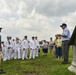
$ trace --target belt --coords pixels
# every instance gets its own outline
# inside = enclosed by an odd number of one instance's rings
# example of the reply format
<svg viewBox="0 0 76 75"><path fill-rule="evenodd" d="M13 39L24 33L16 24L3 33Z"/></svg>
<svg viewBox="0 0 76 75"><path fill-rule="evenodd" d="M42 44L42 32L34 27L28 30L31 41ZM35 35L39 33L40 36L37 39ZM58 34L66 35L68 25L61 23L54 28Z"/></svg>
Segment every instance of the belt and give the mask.
<svg viewBox="0 0 76 75"><path fill-rule="evenodd" d="M63 42L70 41L68 40L63 40L65 41L61 41Z"/></svg>

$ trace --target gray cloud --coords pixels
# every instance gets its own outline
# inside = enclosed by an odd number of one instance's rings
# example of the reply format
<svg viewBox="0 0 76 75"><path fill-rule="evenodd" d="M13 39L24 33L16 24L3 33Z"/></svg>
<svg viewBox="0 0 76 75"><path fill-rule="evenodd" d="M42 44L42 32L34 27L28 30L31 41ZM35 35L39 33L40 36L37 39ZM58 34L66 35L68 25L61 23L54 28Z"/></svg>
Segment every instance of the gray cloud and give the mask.
<svg viewBox="0 0 76 75"><path fill-rule="evenodd" d="M40 2L37 6L36 8L36 12L43 15L53 17L57 17L64 16L76 11L76 7L75 9L76 5L75 2L76 4L76 0L43 0L45 1L40 0Z"/></svg>

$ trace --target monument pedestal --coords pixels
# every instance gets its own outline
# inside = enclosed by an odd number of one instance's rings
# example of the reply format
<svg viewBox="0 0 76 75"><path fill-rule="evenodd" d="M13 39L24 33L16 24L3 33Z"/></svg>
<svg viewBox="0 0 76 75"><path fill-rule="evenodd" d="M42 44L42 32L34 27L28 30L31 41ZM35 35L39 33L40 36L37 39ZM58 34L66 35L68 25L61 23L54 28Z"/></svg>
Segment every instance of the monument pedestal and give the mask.
<svg viewBox="0 0 76 75"><path fill-rule="evenodd" d="M68 67L68 71L69 70L72 72L76 73L76 25L74 29L74 30L70 39L69 44L70 45L74 46L73 47L73 59L72 63L70 67Z"/></svg>
<svg viewBox="0 0 76 75"><path fill-rule="evenodd" d="M68 70L70 70L72 72L76 73L76 65L75 67L76 63L74 66L73 64L72 62L72 64L69 68L68 66Z"/></svg>

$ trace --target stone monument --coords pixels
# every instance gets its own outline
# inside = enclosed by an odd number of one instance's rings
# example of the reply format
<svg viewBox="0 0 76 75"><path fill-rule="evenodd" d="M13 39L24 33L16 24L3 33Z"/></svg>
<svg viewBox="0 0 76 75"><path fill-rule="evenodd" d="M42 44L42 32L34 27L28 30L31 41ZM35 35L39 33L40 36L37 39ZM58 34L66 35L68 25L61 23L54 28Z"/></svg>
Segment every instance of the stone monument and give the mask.
<svg viewBox="0 0 76 75"><path fill-rule="evenodd" d="M76 73L76 25L75 28L70 39L69 45L73 45L73 60L71 66L67 68L70 70L70 71Z"/></svg>

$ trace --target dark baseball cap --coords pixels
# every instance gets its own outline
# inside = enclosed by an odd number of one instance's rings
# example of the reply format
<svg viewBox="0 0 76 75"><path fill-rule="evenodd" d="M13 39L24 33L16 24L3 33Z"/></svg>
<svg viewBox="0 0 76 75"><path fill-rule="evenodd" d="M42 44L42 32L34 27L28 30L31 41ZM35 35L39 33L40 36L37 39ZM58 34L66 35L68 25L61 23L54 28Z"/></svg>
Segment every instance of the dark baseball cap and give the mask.
<svg viewBox="0 0 76 75"><path fill-rule="evenodd" d="M64 24L60 25L60 27L65 26L67 26L67 24L63 23Z"/></svg>

